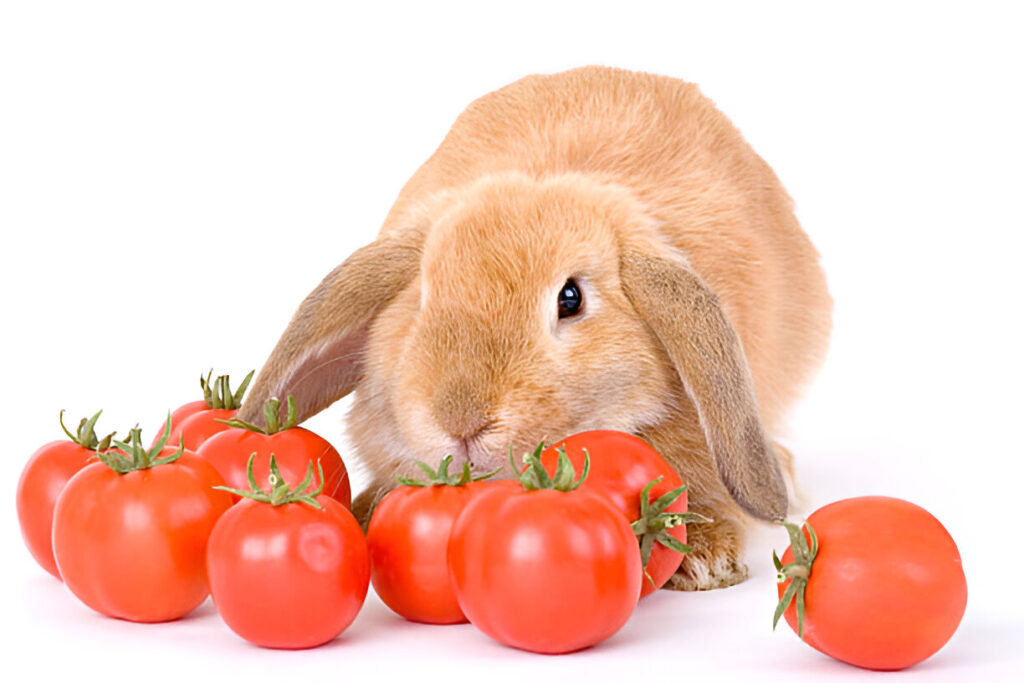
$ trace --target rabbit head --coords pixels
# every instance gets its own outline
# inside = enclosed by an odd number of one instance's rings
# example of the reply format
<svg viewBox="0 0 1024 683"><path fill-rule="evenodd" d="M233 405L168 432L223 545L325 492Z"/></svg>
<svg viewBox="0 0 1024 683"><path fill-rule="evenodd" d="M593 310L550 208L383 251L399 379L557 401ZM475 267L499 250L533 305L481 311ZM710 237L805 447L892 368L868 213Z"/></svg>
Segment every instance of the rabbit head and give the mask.
<svg viewBox="0 0 1024 683"><path fill-rule="evenodd" d="M510 172L489 174L435 193L404 209L373 243L359 250L324 279L299 308L261 372L241 415L258 422L263 401L270 396L294 396L303 420L355 389L348 427L359 458L381 481L414 472L414 459L436 463L445 452L483 472L505 464L510 446L518 453L575 432L597 428L639 433L683 409L695 411L721 484L744 511L762 519L781 519L788 507L784 483L761 424L751 375L740 341L714 293L663 233L663 227L628 189L606 179L571 172L534 175Z"/></svg>

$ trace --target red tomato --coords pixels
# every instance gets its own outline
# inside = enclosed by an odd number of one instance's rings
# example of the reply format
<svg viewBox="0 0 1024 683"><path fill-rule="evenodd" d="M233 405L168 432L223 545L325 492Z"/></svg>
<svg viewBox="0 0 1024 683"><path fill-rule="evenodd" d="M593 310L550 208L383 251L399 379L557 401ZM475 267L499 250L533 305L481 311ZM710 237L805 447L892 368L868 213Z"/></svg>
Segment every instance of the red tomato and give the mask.
<svg viewBox="0 0 1024 683"><path fill-rule="evenodd" d="M273 453L285 481L301 480L310 463L320 463L325 479L322 491L347 508L351 506L351 488L346 468L337 450L327 441L313 432L294 425L291 419L281 426L272 419L265 429L237 421L233 422L234 428L224 425L225 431L214 434L204 441L197 451L198 455L214 465L230 488L248 489L247 462L255 452L254 475L257 481L265 481L270 473L270 457ZM319 479L315 476L309 490L320 487ZM190 423L186 423L183 428L188 444ZM272 399L267 403L273 403L276 416L277 399Z"/></svg>
<svg viewBox="0 0 1024 683"><path fill-rule="evenodd" d="M616 633L627 621L639 599L642 572L638 544L627 520L607 499L585 490L525 489L520 487L492 486L472 498L454 524L448 548L448 562L458 604L470 622L492 638L507 645L539 653L567 653L594 645ZM538 460L534 470L542 470Z"/></svg>
<svg viewBox="0 0 1024 683"><path fill-rule="evenodd" d="M61 411L61 425L70 440L54 441L39 448L31 457L23 470L17 486L16 502L19 521L24 540L33 557L47 572L60 579L53 553L51 537L53 513L57 498L73 475L86 466L95 454L96 449L106 450L113 435L104 438L102 442L95 436L94 425L101 412L97 412L91 419L82 419L76 434L71 434L63 424Z"/></svg>
<svg viewBox="0 0 1024 683"><path fill-rule="evenodd" d="M171 414L172 432L172 438L175 444L180 443L180 430L177 426L181 425L188 418L200 412L211 409L205 400L198 400L183 404L174 410ZM151 445L153 445L162 438L165 433L165 427L161 425L156 437Z"/></svg>
<svg viewBox="0 0 1024 683"><path fill-rule="evenodd" d="M796 564L791 546L776 565L783 575L809 578L783 579L778 588L787 621L798 634L801 626L797 608L803 603L803 640L825 654L860 667L878 670L897 670L906 668L936 653L954 634L966 609L967 586L957 546L942 524L923 508L896 498L869 496L842 500L820 508L807 519L807 524L815 533L817 545L810 534L790 525L791 539L798 544ZM803 597L799 595L801 584L806 585Z"/></svg>
<svg viewBox="0 0 1024 683"><path fill-rule="evenodd" d="M263 647L294 649L314 647L329 642L351 624L363 604L368 589L370 568L365 539L358 523L347 509L330 497L310 494L306 479L293 491L285 489L273 502L273 491L256 500L243 500L222 516L210 537L207 560L212 598L226 624L241 637ZM271 486L285 482L278 470Z"/></svg>
<svg viewBox="0 0 1024 683"><path fill-rule="evenodd" d="M137 430L133 430L133 447L117 442L132 459L112 454L83 469L70 480L56 503L53 524L53 548L58 568L68 588L88 606L105 615L140 622L159 622L179 618L200 604L208 594L205 566L206 541L218 517L233 504L229 493L211 488L223 483L213 466L189 452L171 448L143 451Z"/></svg>
<svg viewBox="0 0 1024 683"><path fill-rule="evenodd" d="M255 371L249 371L237 391L231 392L229 375L221 375L212 383L208 382L212 372L205 377L200 376L200 383L204 393L204 399L190 402L181 406L171 414L172 427L167 445L177 445L182 442L182 434L185 434L184 441L186 449L195 452L204 441L214 434L229 428L218 420L229 420L234 417L241 405L246 390ZM165 430L162 426L151 447L164 437Z"/></svg>
<svg viewBox="0 0 1024 683"><path fill-rule="evenodd" d="M371 579L376 592L383 602L400 616L413 621L436 624L449 624L465 622L466 618L459 606L450 580L447 561L447 547L453 524L464 507L478 492L501 483L519 488L515 482L499 482L473 481L466 462L460 479L450 479L447 472L452 456L444 456L437 473L422 464L430 480L425 483L408 483L389 492L375 508L367 529L367 541L371 564Z"/></svg>
<svg viewBox="0 0 1024 683"><path fill-rule="evenodd" d="M660 477L661 481L652 486L649 492L649 500L656 500L665 494L683 487L683 482L675 471L652 446L639 437L618 431L598 430L575 434L546 449L541 455L541 460L549 474L554 475L560 449L564 449L577 471L584 466L584 448L590 456L590 471L580 488L600 494L609 499L632 523L641 518L641 494L647 485ZM670 519L668 529L664 525L650 524L648 529L639 531L639 540L643 545L645 532L651 537L647 541L650 555L646 567L647 576L642 583L641 597L648 595L664 585L678 568L682 560L687 536L682 514L687 512L687 494L685 489L674 502L656 513L667 513L659 519ZM674 548L668 546L673 542L661 535L662 531L679 543ZM657 542L660 537L665 543Z"/></svg>
<svg viewBox="0 0 1024 683"><path fill-rule="evenodd" d="M172 434L168 442L171 446L184 443L186 449L195 452L207 440L213 436L232 428L221 421L228 421L235 417L237 410L213 409L215 410L204 410L194 414L181 423L178 427L172 430Z"/></svg>

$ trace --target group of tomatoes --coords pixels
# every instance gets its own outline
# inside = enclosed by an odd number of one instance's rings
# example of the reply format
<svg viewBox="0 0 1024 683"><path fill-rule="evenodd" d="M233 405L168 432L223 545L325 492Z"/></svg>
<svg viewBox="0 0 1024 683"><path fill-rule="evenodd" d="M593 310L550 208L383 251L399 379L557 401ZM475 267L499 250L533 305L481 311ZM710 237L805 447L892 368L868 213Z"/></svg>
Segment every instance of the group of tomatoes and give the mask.
<svg viewBox="0 0 1024 683"><path fill-rule="evenodd" d="M708 520L687 510L687 490L677 473L641 438L616 431L585 431L516 459L510 449L510 478L491 479L499 470L472 477L468 462L454 475L447 455L434 467L420 462L424 480L402 479L374 508L365 533L350 512L351 489L340 454L324 439L298 425L294 401L271 399L264 406L265 427L244 422L235 417L252 372L233 393L226 375L210 381L212 373L200 380L205 397L174 410L148 448L136 427L124 441L95 434L99 413L81 421L68 440L48 443L31 456L18 484L17 507L24 538L34 558L88 606L105 615L143 623L179 619L210 596L225 623L241 637L267 648L309 648L329 642L352 623L364 602L370 580L383 603L408 620L433 624L469 622L500 643L539 653L569 653L600 642L622 628L640 599L667 583L687 552L686 524ZM935 653L955 632L966 606L966 583L955 543L939 522L921 507L894 498L864 497L835 502L812 514L803 528L786 522L792 543L777 564L780 600L774 621L783 617L808 644L838 659L872 669L903 669Z"/></svg>
<svg viewBox="0 0 1024 683"><path fill-rule="evenodd" d="M518 464L510 451L511 479L489 480L497 471L473 477L466 462L458 474L450 474L451 456L444 456L435 468L421 462L425 481L403 479L375 508L365 534L349 511L352 491L339 453L324 439L297 425L295 402L270 399L264 407L265 427L242 422L236 415L252 373L232 392L227 375L210 382L212 374L200 379L205 397L173 411L148 447L135 427L123 441L96 435L97 414L82 420L73 434L60 422L70 440L49 442L30 457L18 485L17 507L24 538L35 559L90 607L103 614L136 622L160 622L182 617L210 596L226 624L245 639L268 648L308 648L331 641L353 621L364 601L371 578L380 598L397 613L413 621L442 624L470 621L499 642L535 652L560 653L585 648L612 635L626 622L640 598L664 584L678 567L686 550L686 523L702 519L687 510L686 488L674 470L643 439L616 431L577 434L548 449L541 445Z"/></svg>
<svg viewBox="0 0 1024 683"><path fill-rule="evenodd" d="M223 618L244 636L255 628L254 641L260 642L262 622L271 623L280 631L292 623L286 614L260 612L273 608L275 597L300 585L309 592L308 603L319 601L309 580L292 584L303 568L313 566L326 588L355 572L346 620L341 624L331 604L332 637L349 624L361 605L367 589L368 570L363 533L348 511L351 495L346 469L339 454L326 440L297 425L294 405L289 399L287 420L279 420L279 401L267 401L265 428L245 423L235 417L252 372L234 393L226 376L201 378L204 399L185 404L170 414L156 438L147 448L137 427L121 442L111 435L98 439L95 429L100 412L80 422L74 434L61 424L70 439L46 444L32 455L22 474L17 491L17 510L25 542L39 565L58 578L86 605L105 615L140 622L160 622L179 618L198 606L212 591ZM255 479L302 482L288 497L274 496L275 506L250 501L234 504L254 489ZM308 501L302 506L322 513L318 518L303 516L292 500ZM243 582L255 570L264 588ZM279 646L302 646L284 637ZM303 633L308 626L298 622L292 629ZM264 644L277 645L274 634ZM297 596L281 595L283 603Z"/></svg>

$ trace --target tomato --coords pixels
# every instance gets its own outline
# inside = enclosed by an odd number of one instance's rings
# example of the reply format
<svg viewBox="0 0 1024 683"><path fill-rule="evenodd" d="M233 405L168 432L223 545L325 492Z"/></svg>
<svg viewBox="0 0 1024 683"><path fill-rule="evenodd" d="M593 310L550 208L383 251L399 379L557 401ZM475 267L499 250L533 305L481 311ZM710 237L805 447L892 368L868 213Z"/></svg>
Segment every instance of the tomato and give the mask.
<svg viewBox="0 0 1024 683"><path fill-rule="evenodd" d="M806 531L786 522L793 544L775 564L780 573L778 618L784 612L788 624L811 646L832 657L860 667L878 670L902 670L933 655L949 640L958 627L966 608L967 586L957 546L942 524L922 507L897 498L870 496L842 500L822 507L807 518Z"/></svg>
<svg viewBox="0 0 1024 683"><path fill-rule="evenodd" d="M172 425L180 425L184 420L201 411L213 408L214 398L214 389L217 383L210 384L210 378L212 375L212 369L204 378L201 374L199 379L204 398L186 403L173 410L171 414L171 421ZM154 444L161 439L166 432L164 426L161 425L153 442ZM244 386L248 383L244 383L243 390Z"/></svg>
<svg viewBox="0 0 1024 683"><path fill-rule="evenodd" d="M271 490L234 491L247 497L222 516L211 534L206 558L212 598L223 620L238 636L263 647L294 649L314 647L332 640L352 623L366 598L369 582L369 560L363 531L350 512L335 500L308 489L313 474L311 462L305 480L291 490L271 457Z"/></svg>
<svg viewBox="0 0 1024 683"><path fill-rule="evenodd" d="M371 564L371 578L375 591L384 603L402 617L413 621L436 624L449 624L465 622L465 617L457 602L449 577L447 558L447 547L454 521L473 496L495 483L481 481L497 471L473 478L466 462L459 478L450 477L448 470L453 456L447 455L442 460L436 472L423 463L418 463L427 475L427 482L399 478L402 485L388 493L375 508L367 529L367 541Z"/></svg>
<svg viewBox="0 0 1024 683"><path fill-rule="evenodd" d="M166 443L173 446L181 443L183 433L185 449L195 452L202 443L212 435L230 428L217 420L230 420L235 416L242 403L245 392L252 378L254 371L248 373L237 391L231 392L229 375L221 375L211 384L208 380L213 371L204 378L200 376L200 383L204 393L204 399L187 403L174 410L171 415L171 434ZM151 446L164 437L165 430L162 426Z"/></svg>
<svg viewBox="0 0 1024 683"><path fill-rule="evenodd" d="M51 538L53 513L57 498L73 475L86 466L97 450L108 450L113 434L99 441L94 432L95 423L102 411L98 412L89 419L82 419L75 435L68 431L63 422L63 410L59 421L69 440L54 441L44 445L34 452L23 470L17 486L16 501L18 517L24 541L33 557L47 572L60 579L53 553Z"/></svg>
<svg viewBox="0 0 1024 683"><path fill-rule="evenodd" d="M205 550L208 537L218 517L233 504L229 493L211 488L224 483L213 466L188 451L166 447L160 442L148 451L142 447L138 428L132 430L131 443L114 442L121 451L98 455L101 461L85 467L70 480L56 503L53 522L53 548L58 569L70 591L89 607L105 615L140 622L157 622L177 619L198 606L208 594L205 564Z"/></svg>
<svg viewBox="0 0 1024 683"><path fill-rule="evenodd" d="M214 465L229 487L242 489L248 486L247 463L251 455L255 453L254 475L258 481L266 480L270 473L270 454L276 455L276 461L286 481L296 481L302 478L310 463L320 463L325 480L322 491L347 508L351 506L351 490L347 470L339 453L329 442L311 431L298 427L294 402L290 396L288 418L283 424L277 419L279 404L276 398L268 400L265 411L267 420L265 429L236 419L229 420L225 430L214 434L204 441L197 451L198 455ZM320 487L320 481L315 476L310 489ZM187 422L183 429L190 428Z"/></svg>
<svg viewBox="0 0 1024 683"><path fill-rule="evenodd" d="M180 443L180 425L186 420L196 414L211 409L205 400L199 400L186 403L178 407L171 413L172 431L172 437L176 443ZM161 426L156 438L154 439L153 444L164 436L165 430L164 426Z"/></svg>
<svg viewBox="0 0 1024 683"><path fill-rule="evenodd" d="M589 647L613 635L624 625L638 602L642 575L639 548L629 522L605 497L579 489L567 457L553 482L539 462L539 450L528 458L530 466L520 479L523 486L492 486L473 497L458 517L452 530L448 550L450 575L459 605L469 621L490 637L510 646L539 653L566 653Z"/></svg>
<svg viewBox="0 0 1024 683"><path fill-rule="evenodd" d="M589 474L580 488L605 496L632 522L640 543L646 572L641 591L642 598L664 585L679 567L684 553L688 552L685 522L703 519L693 514L687 515L687 493L679 476L651 445L639 437L618 431L597 430L575 434L544 450L540 459L549 474L554 475L560 451L564 449L575 469L583 466L586 451L590 459ZM641 504L652 499L658 501L653 506Z"/></svg>
<svg viewBox="0 0 1024 683"><path fill-rule="evenodd" d="M183 443L185 448L194 452L209 438L231 428L225 422L235 417L238 409L215 409L201 411L191 416L181 423L172 433L169 443L177 444Z"/></svg>

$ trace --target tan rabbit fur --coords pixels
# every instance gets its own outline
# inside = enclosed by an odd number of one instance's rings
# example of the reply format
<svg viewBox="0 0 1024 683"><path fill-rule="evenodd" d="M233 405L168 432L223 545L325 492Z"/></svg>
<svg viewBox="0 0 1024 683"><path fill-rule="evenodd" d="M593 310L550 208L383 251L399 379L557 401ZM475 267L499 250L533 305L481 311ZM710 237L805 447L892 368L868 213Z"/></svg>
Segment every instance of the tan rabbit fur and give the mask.
<svg viewBox="0 0 1024 683"><path fill-rule="evenodd" d="M510 443L518 453L585 429L616 429L635 433L651 442L690 485L690 507L716 521L689 527L693 551L670 583L673 588L702 589L731 585L747 575L741 560L744 526L750 518L779 519L787 513L787 495L782 471L791 469L789 454L771 441L789 404L824 359L831 323L831 302L816 252L795 219L790 199L771 170L696 86L675 79L608 68L588 67L554 75L530 76L477 100L459 117L440 147L403 188L376 241L353 254L303 302L257 379L241 417L258 421L265 398L294 394L303 419L355 389L347 427L358 457L374 478L353 507L363 522L398 474L415 475L414 458L435 463L447 452L483 471L505 463ZM559 319L557 296L570 277L578 283L584 300L581 314Z"/></svg>

